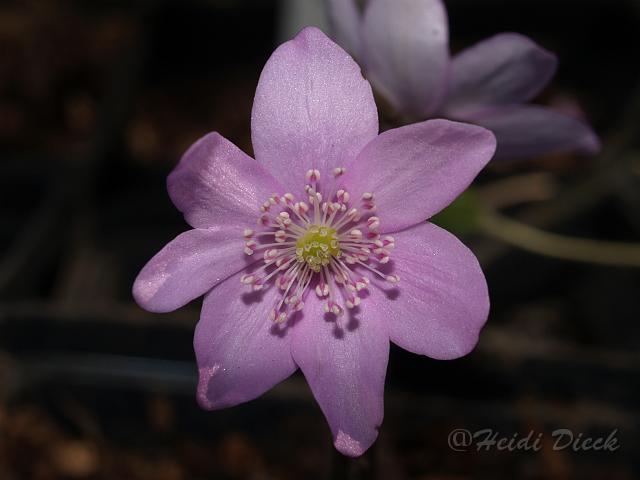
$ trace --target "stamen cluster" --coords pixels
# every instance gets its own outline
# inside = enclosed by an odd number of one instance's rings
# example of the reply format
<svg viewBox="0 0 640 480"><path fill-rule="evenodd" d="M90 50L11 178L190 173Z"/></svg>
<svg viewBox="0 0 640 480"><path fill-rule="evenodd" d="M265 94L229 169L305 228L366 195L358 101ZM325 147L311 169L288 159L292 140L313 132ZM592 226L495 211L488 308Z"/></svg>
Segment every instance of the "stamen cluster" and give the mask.
<svg viewBox="0 0 640 480"><path fill-rule="evenodd" d="M304 188L308 202L297 200L291 192L283 195L273 194L260 208L257 230L249 229L244 230L245 245L244 252L251 257L260 251L265 262L257 271L241 276L241 282L251 287L255 291L262 290L271 280L283 293L270 312L269 319L278 323L285 322L293 312L302 310L308 289L313 288L319 298L326 299L323 311L339 316L344 313L343 305L350 309L357 307L361 301L360 292L367 289L370 282L368 278L357 273L361 268L391 283L399 283L399 277L382 272L371 263L387 264L395 244L394 237L379 234L380 220L375 214L376 206L374 194L369 192L363 194L357 206L351 205L351 195L344 189L329 193L325 199L320 191L320 171L313 169L307 172L305 177L309 183ZM344 168L336 168L333 173L336 178L346 173Z"/></svg>

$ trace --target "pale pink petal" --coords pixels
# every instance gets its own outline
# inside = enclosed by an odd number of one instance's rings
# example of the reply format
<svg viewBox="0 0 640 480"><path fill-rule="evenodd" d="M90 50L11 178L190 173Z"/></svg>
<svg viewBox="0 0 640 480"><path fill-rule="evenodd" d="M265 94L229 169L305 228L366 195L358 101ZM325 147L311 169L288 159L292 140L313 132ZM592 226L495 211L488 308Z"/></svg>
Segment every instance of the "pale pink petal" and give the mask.
<svg viewBox="0 0 640 480"><path fill-rule="evenodd" d="M358 58L361 52L361 38L360 34L361 22L361 15L356 4L356 0L327 0L327 7L329 18L333 33L333 37L337 43L356 58Z"/></svg>
<svg viewBox="0 0 640 480"><path fill-rule="evenodd" d="M256 158L284 185L291 189L301 189L305 183L305 174L310 168L319 169L326 181L335 167L343 167L356 157L362 148L378 134L377 112L370 86L362 76L360 69L350 56L315 27L307 27L292 40L281 45L273 54L265 66L258 84L252 112L252 138Z"/></svg>
<svg viewBox="0 0 640 480"><path fill-rule="evenodd" d="M146 310L160 313L174 310L205 293L231 275L246 267L248 257L243 253L244 243L242 236L225 230L194 229L181 234L169 243L148 262L138 275L133 286L133 295L138 304Z"/></svg>
<svg viewBox="0 0 640 480"><path fill-rule="evenodd" d="M527 37L513 33L500 34L478 43L455 56L452 63L452 84L445 109L448 115L459 118L490 106L506 105L525 102L535 97L548 83L556 71L557 59L554 54L544 49Z"/></svg>
<svg viewBox="0 0 640 480"><path fill-rule="evenodd" d="M292 349L294 359L304 374L328 422L333 435L335 447L343 454L354 457L362 455L376 439L383 417L384 382L389 352L389 342L385 324L378 315L370 318L357 314L351 317L347 314L337 318L322 312L317 297L310 291L305 308L305 317L294 327Z"/></svg>
<svg viewBox="0 0 640 480"><path fill-rule="evenodd" d="M546 154L575 152L590 155L597 153L600 149L600 142L598 137L589 125L578 118L543 107L532 105L502 107L486 111L475 116L469 120L490 129L495 135L498 142L496 154L496 160L510 160L534 158Z"/></svg>
<svg viewBox="0 0 640 480"><path fill-rule="evenodd" d="M185 153L180 162L169 176L167 182L169 194L174 204L184 215L188 223L194 227L222 227L233 230L241 237L243 229L254 226L260 213L259 208L273 193L279 193L282 189L279 184L261 165L219 134L214 132L202 137Z"/></svg>
<svg viewBox="0 0 640 480"><path fill-rule="evenodd" d="M363 60L368 78L395 108L401 112L420 118L426 118L439 107L445 95L449 78L450 61L448 39L448 24L446 10L441 0L371 0L367 5L362 29L363 41Z"/></svg>
<svg viewBox="0 0 640 480"><path fill-rule="evenodd" d="M482 127L443 120L430 120L385 132L365 147L354 163L348 167L341 184L349 191L352 199L359 199L363 193L373 193L376 207L376 214L380 219L382 232L398 231L416 224L439 212L464 191L493 155L495 148L495 140L492 133Z"/></svg>
<svg viewBox="0 0 640 480"><path fill-rule="evenodd" d="M242 272L229 278L214 289L205 297L200 318L195 330L194 345L199 372L199 382L197 392L197 400L202 407L209 410L228 407L254 399L291 375L297 368L291 356L291 334L286 325L276 325L268 318L269 312L280 297L279 290L273 286L260 292L253 292L240 282Z"/></svg>
<svg viewBox="0 0 640 480"><path fill-rule="evenodd" d="M375 286L371 288L371 296L361 302L362 317L368 319L372 316L378 316L386 321L391 341L406 350L438 359L454 359L465 355L471 351L477 343L480 330L486 322L489 310L489 297L485 278L474 254L455 237L446 231L430 223L424 223L394 235L396 247L393 252L391 270L401 278L397 285L375 281Z"/></svg>

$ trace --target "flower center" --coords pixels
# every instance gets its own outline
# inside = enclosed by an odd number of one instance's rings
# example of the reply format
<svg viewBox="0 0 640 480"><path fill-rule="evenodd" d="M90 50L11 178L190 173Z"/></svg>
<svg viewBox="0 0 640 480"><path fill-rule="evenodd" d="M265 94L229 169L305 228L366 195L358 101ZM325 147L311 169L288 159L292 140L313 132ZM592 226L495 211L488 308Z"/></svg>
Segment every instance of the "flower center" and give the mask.
<svg viewBox="0 0 640 480"><path fill-rule="evenodd" d="M395 244L394 237L379 234L380 220L375 214L376 207L374 194L368 192L363 194L358 205L352 205L350 194L344 189L329 193L325 200L320 190L320 171L313 169L306 173L305 193L309 202L297 201L291 192L283 195L274 194L261 206L257 232L250 228L244 231L245 244L244 253L252 257L258 251L262 252L264 264L255 271L241 276L241 282L258 292L272 283L283 292L269 314L271 321L282 323L294 312L302 310L308 290L314 290L316 295L325 301L323 311L339 316L344 312L343 305L350 309L357 307L361 301L360 292L367 289L370 282L366 275L376 275L390 283L399 283L399 277L394 274L383 273L375 264L387 264ZM336 168L333 176L338 177L345 173L345 168Z"/></svg>
<svg viewBox="0 0 640 480"><path fill-rule="evenodd" d="M311 225L307 230L305 234L298 239L296 243L296 253L297 261L305 263L316 273L320 272L322 268L330 265L331 258L338 259L342 256L339 244L339 239L337 231L333 228L317 225Z"/></svg>

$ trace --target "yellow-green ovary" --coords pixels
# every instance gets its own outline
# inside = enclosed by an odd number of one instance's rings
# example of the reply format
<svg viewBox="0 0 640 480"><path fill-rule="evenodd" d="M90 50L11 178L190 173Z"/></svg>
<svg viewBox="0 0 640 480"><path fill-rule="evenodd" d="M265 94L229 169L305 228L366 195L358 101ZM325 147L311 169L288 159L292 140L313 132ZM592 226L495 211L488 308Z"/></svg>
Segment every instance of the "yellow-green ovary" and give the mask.
<svg viewBox="0 0 640 480"><path fill-rule="evenodd" d="M331 257L339 258L341 255L337 232L335 229L322 226L312 225L303 236L298 239L296 243L296 251L297 261L301 263L306 262L313 271L319 272L323 266L329 265Z"/></svg>

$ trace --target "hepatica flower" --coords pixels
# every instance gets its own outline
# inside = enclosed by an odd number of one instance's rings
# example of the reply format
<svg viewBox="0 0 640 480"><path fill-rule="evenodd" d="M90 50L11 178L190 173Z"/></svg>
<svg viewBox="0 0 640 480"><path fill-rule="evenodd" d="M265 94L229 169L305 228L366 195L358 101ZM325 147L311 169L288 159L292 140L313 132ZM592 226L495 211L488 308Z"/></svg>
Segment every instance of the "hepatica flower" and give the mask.
<svg viewBox="0 0 640 480"><path fill-rule="evenodd" d="M337 41L358 59L371 83L400 114L413 119L439 117L475 123L492 130L498 141L496 159L529 158L544 154L574 151L590 154L599 151L599 140L590 127L578 118L548 108L526 103L538 95L555 74L557 58L526 37L515 33L503 33L482 41L450 58L447 14L442 0L367 0L362 14L357 6L358 0L327 0Z"/></svg>
<svg viewBox="0 0 640 480"><path fill-rule="evenodd" d="M132 290L140 306L154 312L169 312L204 294L204 302L193 340L199 369L198 401L206 410L228 407L256 398L300 368L329 423L337 450L347 455L359 456L373 443L383 416L383 392L390 340L406 350L438 359L452 359L470 352L488 315L489 302L485 279L474 255L452 235L425 220L443 208L464 190L491 157L495 148L495 137L485 128L442 120L427 121L378 134L378 116L370 87L352 57L312 26L276 50L264 68L255 95L251 123L255 161L215 132L203 137L190 148L167 180L170 197L193 229L180 235L165 247L141 270Z"/></svg>

